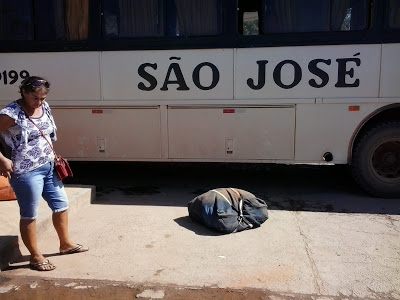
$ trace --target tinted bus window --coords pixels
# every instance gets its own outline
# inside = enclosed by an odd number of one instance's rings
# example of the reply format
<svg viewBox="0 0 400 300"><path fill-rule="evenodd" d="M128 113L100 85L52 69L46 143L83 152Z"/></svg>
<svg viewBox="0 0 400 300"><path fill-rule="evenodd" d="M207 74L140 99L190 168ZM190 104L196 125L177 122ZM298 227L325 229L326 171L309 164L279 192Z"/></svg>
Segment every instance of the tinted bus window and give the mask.
<svg viewBox="0 0 400 300"><path fill-rule="evenodd" d="M66 22L66 40L84 40L88 38L89 34L89 1L75 0L67 0L66 3L65 14Z"/></svg>
<svg viewBox="0 0 400 300"><path fill-rule="evenodd" d="M385 20L386 18L387 27L390 29L400 29L400 1L398 0L388 0L386 4L386 13Z"/></svg>
<svg viewBox="0 0 400 300"><path fill-rule="evenodd" d="M35 15L35 39L40 40L86 40L89 36L89 1L75 0L36 0L33 1L36 14Z"/></svg>
<svg viewBox="0 0 400 300"><path fill-rule="evenodd" d="M141 37L180 36L200 36L217 35L222 32L222 21L221 0L215 0L138 0L134 1L128 0L104 0L104 29L106 38L117 39L121 39Z"/></svg>
<svg viewBox="0 0 400 300"><path fill-rule="evenodd" d="M0 0L0 40L33 40L32 12L31 1L29 0L22 0L18 1L12 0Z"/></svg>
<svg viewBox="0 0 400 300"><path fill-rule="evenodd" d="M221 1L217 0L175 0L177 20L177 27L176 36L196 36L219 35L222 31L222 22Z"/></svg>
<svg viewBox="0 0 400 300"><path fill-rule="evenodd" d="M164 16L163 1L157 0L138 0L134 1L128 0L121 0L117 1L113 0L104 1L104 29L107 38L123 38L146 37L162 36L164 33Z"/></svg>
<svg viewBox="0 0 400 300"><path fill-rule="evenodd" d="M263 0L264 28L264 33L271 33L298 32L314 32L337 31L349 31L362 30L367 27L368 7L368 0Z"/></svg>

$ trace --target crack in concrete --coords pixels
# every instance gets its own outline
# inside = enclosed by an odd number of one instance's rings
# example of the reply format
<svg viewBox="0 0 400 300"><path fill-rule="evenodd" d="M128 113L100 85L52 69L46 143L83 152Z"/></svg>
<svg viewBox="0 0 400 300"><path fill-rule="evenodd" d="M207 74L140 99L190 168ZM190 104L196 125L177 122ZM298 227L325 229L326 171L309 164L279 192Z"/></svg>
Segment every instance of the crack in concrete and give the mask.
<svg viewBox="0 0 400 300"><path fill-rule="evenodd" d="M295 217L297 226L303 241L307 255L309 261L311 266L313 277L313 281L315 286L318 293L319 294L321 294L321 290L323 287L323 281L320 275L316 264L312 257L312 255L310 247L308 244L308 239L301 228L298 216L299 212L295 211L293 213Z"/></svg>
<svg viewBox="0 0 400 300"><path fill-rule="evenodd" d="M399 221L390 215L386 215L385 217L387 221L388 220L391 226L387 226L390 228L394 230L395 232L400 233L400 229L399 231L397 224L396 226L395 222L399 222Z"/></svg>

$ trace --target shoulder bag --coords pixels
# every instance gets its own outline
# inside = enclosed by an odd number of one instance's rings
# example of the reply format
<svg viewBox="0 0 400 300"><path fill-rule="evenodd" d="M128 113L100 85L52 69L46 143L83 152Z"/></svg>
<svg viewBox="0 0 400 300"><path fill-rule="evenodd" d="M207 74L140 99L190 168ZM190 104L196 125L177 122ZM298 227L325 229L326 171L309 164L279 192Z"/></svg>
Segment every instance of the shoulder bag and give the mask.
<svg viewBox="0 0 400 300"><path fill-rule="evenodd" d="M32 123L37 127L41 134L48 143L50 146L55 156L54 161L54 169L58 176L62 181L68 178L72 178L73 174L71 169L66 159L65 159L59 155L57 155L52 145L46 137L42 131L29 116L25 113L25 114Z"/></svg>

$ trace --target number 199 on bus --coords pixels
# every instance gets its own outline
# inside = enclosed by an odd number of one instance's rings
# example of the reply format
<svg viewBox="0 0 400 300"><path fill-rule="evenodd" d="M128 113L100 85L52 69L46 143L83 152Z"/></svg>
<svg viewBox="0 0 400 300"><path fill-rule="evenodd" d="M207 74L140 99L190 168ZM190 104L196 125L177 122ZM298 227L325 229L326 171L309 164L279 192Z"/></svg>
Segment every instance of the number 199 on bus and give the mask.
<svg viewBox="0 0 400 300"><path fill-rule="evenodd" d="M4 70L4 71L0 73L0 80L4 85L9 84L11 84L9 85L16 83L19 79L23 79L22 80L30 76L28 71L24 70L23 70L18 73L18 72L14 70L9 70L11 71Z"/></svg>

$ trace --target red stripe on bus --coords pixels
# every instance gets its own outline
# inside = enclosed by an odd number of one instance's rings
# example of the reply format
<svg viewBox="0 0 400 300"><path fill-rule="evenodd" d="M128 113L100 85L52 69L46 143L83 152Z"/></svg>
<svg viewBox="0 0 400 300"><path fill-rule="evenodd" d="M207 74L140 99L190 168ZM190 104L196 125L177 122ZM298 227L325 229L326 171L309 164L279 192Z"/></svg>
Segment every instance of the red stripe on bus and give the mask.
<svg viewBox="0 0 400 300"><path fill-rule="evenodd" d="M360 106L349 106L348 109L350 111L360 111Z"/></svg>
<svg viewBox="0 0 400 300"><path fill-rule="evenodd" d="M101 109L93 109L92 112L92 114L102 114L103 112L103 110Z"/></svg>
<svg viewBox="0 0 400 300"><path fill-rule="evenodd" d="M223 109L223 113L235 113L235 109Z"/></svg>

